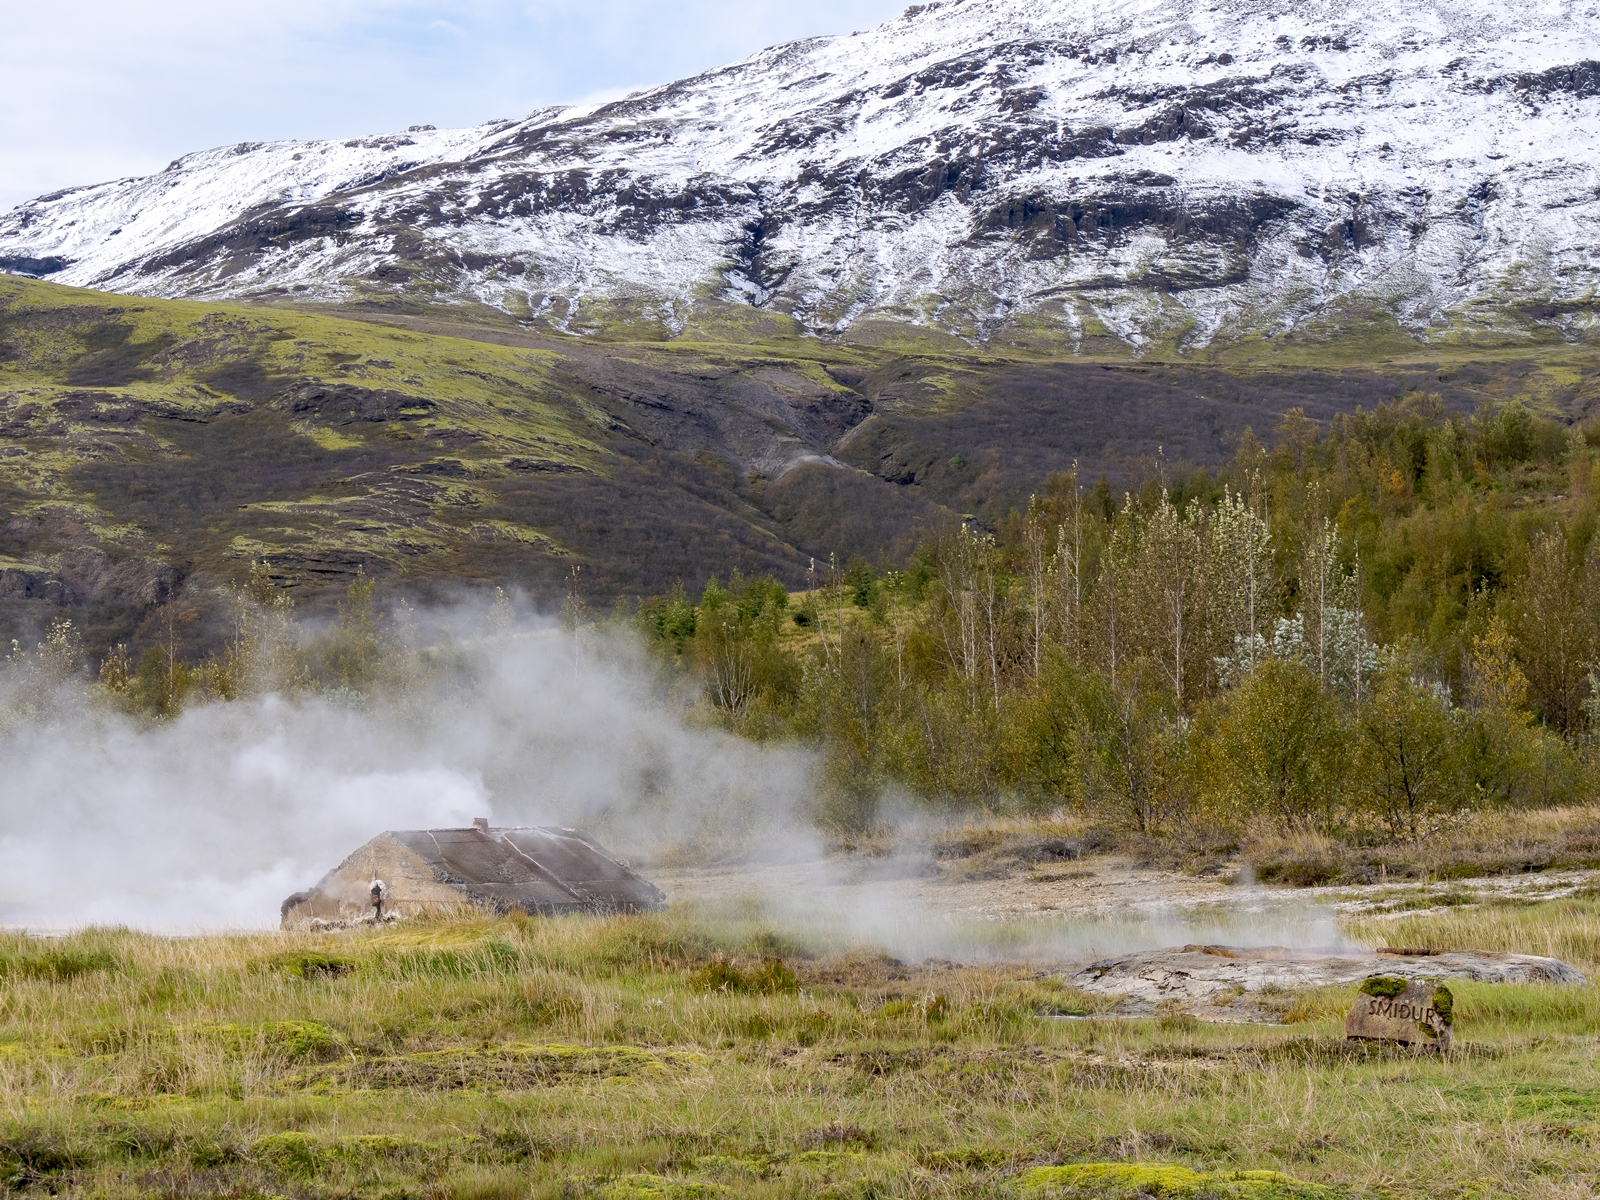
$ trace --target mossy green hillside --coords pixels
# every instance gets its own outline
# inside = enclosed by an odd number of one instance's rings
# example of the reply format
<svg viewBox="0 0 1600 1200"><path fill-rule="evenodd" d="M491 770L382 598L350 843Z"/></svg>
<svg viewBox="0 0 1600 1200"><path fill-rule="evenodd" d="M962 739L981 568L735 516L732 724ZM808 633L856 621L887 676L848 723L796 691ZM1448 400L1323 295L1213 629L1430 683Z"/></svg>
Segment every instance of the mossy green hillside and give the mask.
<svg viewBox="0 0 1600 1200"><path fill-rule="evenodd" d="M802 335L793 322L738 305L700 304L677 332L641 326L648 313L597 314L590 339L541 333L488 309L408 307L335 311L149 300L0 278L0 611L4 635L30 637L57 616L71 616L96 650L154 641L157 609L174 600L187 612L262 560L309 604L330 604L356 571L397 578L425 597L475 586L518 585L551 602L575 588L597 603L741 572L800 584L810 557L904 558L919 539L961 517L996 528L1051 475L1077 462L1086 479L1106 470L1114 487L1137 481L1159 446L1166 472L1225 461L1249 427L1267 439L1290 407L1315 419L1419 392L1439 391L1447 408L1510 403L1577 420L1600 395L1600 363L1586 344L1402 345L1384 336L1299 343L1206 360L1174 339L1133 358L1098 347L1090 329L1072 346L994 338L982 346L912 325L877 322L832 343ZM852 472L821 465L822 455L850 464Z"/></svg>
<svg viewBox="0 0 1600 1200"><path fill-rule="evenodd" d="M322 580L340 586L353 572L403 576L416 588L465 582L517 584L557 594L578 565L599 590L650 589L700 571L687 530L704 537L706 549L750 570L798 571L798 556L741 496L742 481L693 457L657 448L654 434L634 428L558 354L524 339L510 345L302 311L139 300L8 278L0 281L0 495L6 600L17 602L20 623L43 621L65 596L97 591L78 620L96 643L134 638L146 611L178 591L229 583L264 559L279 583L315 595ZM797 376L839 385L808 363Z"/></svg>
<svg viewBox="0 0 1600 1200"><path fill-rule="evenodd" d="M549 355L300 313L133 300L15 281L0 282L0 386L8 399L0 483L10 513L32 527L17 548L47 554L79 542L168 561L188 559L224 580L253 558L303 559L307 555L402 568L466 539L509 539L560 556L559 542L496 513L495 482L515 470L604 472L600 441L613 422L591 404L554 383Z"/></svg>

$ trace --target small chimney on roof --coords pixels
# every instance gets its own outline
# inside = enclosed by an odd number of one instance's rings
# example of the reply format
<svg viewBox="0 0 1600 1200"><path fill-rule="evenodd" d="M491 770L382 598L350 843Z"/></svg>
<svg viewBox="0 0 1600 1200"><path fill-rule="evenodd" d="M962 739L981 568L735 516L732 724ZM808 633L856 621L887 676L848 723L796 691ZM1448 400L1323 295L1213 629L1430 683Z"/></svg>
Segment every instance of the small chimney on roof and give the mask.
<svg viewBox="0 0 1600 1200"><path fill-rule="evenodd" d="M473 818L472 826L475 830L487 832L489 828L489 819L485 817Z"/></svg>

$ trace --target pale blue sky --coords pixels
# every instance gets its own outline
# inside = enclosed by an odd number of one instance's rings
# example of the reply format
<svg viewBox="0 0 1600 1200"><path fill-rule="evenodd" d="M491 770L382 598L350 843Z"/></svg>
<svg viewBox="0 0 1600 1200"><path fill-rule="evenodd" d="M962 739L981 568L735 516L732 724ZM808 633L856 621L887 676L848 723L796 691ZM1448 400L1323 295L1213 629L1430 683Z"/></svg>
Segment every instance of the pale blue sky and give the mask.
<svg viewBox="0 0 1600 1200"><path fill-rule="evenodd" d="M385 132L423 123L454 127L521 115L541 105L614 94L696 73L785 40L866 29L898 13L909 0L680 0L676 3L618 0L222 0L0 0L0 75L6 90L0 109L0 210L54 189L158 170L182 153L241 141Z"/></svg>

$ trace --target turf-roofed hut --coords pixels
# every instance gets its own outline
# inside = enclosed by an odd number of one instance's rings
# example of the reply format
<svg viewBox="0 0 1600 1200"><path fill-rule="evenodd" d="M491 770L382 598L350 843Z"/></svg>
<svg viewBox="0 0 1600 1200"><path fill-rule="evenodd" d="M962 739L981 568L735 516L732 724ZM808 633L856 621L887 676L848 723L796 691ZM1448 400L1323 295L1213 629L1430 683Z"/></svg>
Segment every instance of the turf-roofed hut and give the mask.
<svg viewBox="0 0 1600 1200"><path fill-rule="evenodd" d="M469 828L383 832L354 852L310 890L295 893L282 902L281 925L284 930L334 929L436 913L470 910L540 914L655 910L663 906L665 894L577 830L549 827L492 828L482 818Z"/></svg>

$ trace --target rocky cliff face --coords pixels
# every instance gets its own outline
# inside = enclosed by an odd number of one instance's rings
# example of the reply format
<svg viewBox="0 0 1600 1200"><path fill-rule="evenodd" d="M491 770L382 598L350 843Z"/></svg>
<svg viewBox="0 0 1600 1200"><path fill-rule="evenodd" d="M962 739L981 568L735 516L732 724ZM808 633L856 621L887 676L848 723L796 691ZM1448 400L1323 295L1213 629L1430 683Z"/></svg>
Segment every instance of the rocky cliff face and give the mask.
<svg viewBox="0 0 1600 1200"><path fill-rule="evenodd" d="M545 110L517 122L335 142L249 144L185 156L160 174L43 196L0 217L0 267L71 284L161 296L362 300L394 296L486 303L558 331L672 336L709 300L755 306L825 334L884 319L928 325L978 341L1193 350L1292 331L1398 327L1424 339L1538 330L1576 339L1593 332L1600 254L1600 10L1589 0L1402 0L1380 7L1334 0L954 0L921 6L868 33L799 42L593 110Z"/></svg>

